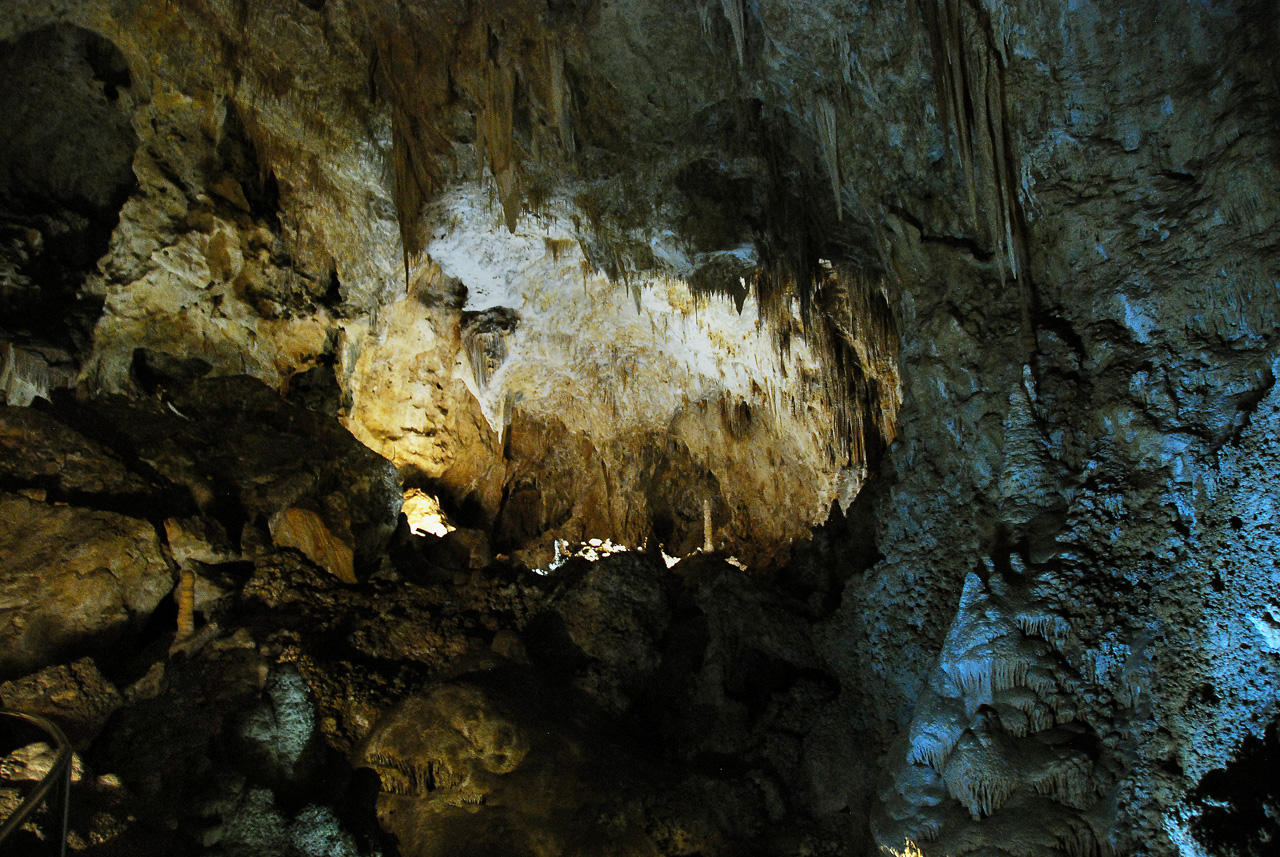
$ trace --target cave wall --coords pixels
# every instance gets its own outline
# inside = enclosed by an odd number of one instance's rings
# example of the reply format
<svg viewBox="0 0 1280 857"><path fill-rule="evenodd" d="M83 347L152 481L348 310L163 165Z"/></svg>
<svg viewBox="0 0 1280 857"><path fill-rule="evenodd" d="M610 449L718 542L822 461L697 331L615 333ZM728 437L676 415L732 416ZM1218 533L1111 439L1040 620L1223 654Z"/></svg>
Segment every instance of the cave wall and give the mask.
<svg viewBox="0 0 1280 857"><path fill-rule="evenodd" d="M700 542L707 495L725 547L774 568L839 498L875 547L836 556L849 576L839 603L812 633L841 691L828 712L865 740L838 744L822 793L831 813L856 803L880 845L915 841L930 854L976 853L996 840L1007 853L1233 853L1202 826L1211 777L1274 721L1280 606L1274 600L1275 320L1276 13L1272 5L921 0L901 8L879 3L583 3L182 3L19 3L0 25L0 39L72 23L113 43L128 64L135 181L104 258L81 292L104 302L91 341L75 354L82 393L153 392L135 350L172 373L251 374L284 391L315 367L331 370L341 389L335 405L354 434L505 539L542 560L558 538L661 536L690 550ZM524 288L484 306L483 276L506 277L503 258L470 270L485 243L541 240L547 282L574 282L603 317L620 320L679 278L691 336L744 328L742 349L756 358L738 387L636 373L629 406L646 413L645 389L687 385L690 398L615 432L617 406L577 389L626 390L598 351L548 396L533 366L569 362L575 345L620 342L619 326L593 326L582 308L519 325L484 312L537 294ZM790 398L769 410L776 394L752 387L786 375ZM781 414L744 428L739 403L751 414Z"/></svg>

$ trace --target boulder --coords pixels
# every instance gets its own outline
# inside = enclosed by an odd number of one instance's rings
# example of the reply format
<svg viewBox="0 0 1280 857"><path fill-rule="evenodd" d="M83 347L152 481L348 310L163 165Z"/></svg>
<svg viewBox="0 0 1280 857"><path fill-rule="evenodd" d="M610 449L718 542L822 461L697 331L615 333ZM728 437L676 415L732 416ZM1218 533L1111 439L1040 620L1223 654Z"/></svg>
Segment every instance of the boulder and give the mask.
<svg viewBox="0 0 1280 857"><path fill-rule="evenodd" d="M273 516L291 508L306 508L323 520L324 529L353 553L355 565L373 564L394 531L403 499L398 472L392 464L361 444L333 418L289 403L261 382L245 376L200 379L166 389L160 398L135 402L118 397L86 404L76 419L93 420L162 477L187 488L203 515L219 520L233 543L249 541L248 530L268 526ZM174 525L181 533L192 535L196 544L183 543L180 548L203 552L202 541L208 541L213 553L220 553L206 526Z"/></svg>
<svg viewBox="0 0 1280 857"><path fill-rule="evenodd" d="M46 505L20 496L0 494L0 677L23 675L60 660L114 644L132 630L137 630L174 584L153 527L148 522L118 514L71 507Z"/></svg>
<svg viewBox="0 0 1280 857"><path fill-rule="evenodd" d="M646 680L658 667L661 655L660 643L671 619L663 589L661 562L646 554L623 552L592 562L574 561L566 564L556 573L563 578L553 595L546 611L537 618L530 632L530 655L536 660L558 670L573 670L576 684L608 709L623 711Z"/></svg>
<svg viewBox="0 0 1280 857"><path fill-rule="evenodd" d="M86 657L69 664L50 667L28 676L0 684L0 707L42 715L57 722L74 746L83 750L100 731L109 716L123 704L123 698L114 685L105 678L91 659Z"/></svg>
<svg viewBox="0 0 1280 857"><path fill-rule="evenodd" d="M40 488L62 495L139 495L155 491L156 487L130 470L121 458L105 446L86 437L48 414L34 408L0 406L0 448L5 452L0 457L0 478L11 483Z"/></svg>
<svg viewBox="0 0 1280 857"><path fill-rule="evenodd" d="M270 520L270 531L276 546L296 549L317 565L329 572L344 583L355 583L354 560L352 549L333 534L318 514L306 509L291 507L275 513Z"/></svg>

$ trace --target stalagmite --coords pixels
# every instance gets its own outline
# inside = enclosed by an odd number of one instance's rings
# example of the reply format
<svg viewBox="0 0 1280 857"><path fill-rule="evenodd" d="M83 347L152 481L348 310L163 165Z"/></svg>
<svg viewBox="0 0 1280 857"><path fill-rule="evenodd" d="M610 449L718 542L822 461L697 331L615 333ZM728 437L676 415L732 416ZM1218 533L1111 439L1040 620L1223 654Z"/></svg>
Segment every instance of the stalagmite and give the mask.
<svg viewBox="0 0 1280 857"><path fill-rule="evenodd" d="M703 546L704 553L713 553L715 549L713 535L711 501L708 497L703 499L703 531L704 535Z"/></svg>
<svg viewBox="0 0 1280 857"><path fill-rule="evenodd" d="M175 642L179 643L191 637L195 631L194 607L195 599L195 576L192 571L185 569L181 572L178 586L175 592L178 610L177 617L177 634Z"/></svg>

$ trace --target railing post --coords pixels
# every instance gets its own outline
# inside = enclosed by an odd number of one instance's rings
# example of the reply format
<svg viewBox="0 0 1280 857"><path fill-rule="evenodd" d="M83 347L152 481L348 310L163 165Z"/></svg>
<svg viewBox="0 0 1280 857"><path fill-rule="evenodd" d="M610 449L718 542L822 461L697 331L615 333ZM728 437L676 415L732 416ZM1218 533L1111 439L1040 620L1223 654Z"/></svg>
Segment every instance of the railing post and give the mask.
<svg viewBox="0 0 1280 857"><path fill-rule="evenodd" d="M55 759L49 771L17 808L0 826L0 846L12 835L41 804L47 801L51 816L50 835L54 842L52 851L61 857L66 855L72 771L72 751L70 743L60 728L53 722L39 715L13 711L0 711L0 716L15 718L35 726L54 741Z"/></svg>

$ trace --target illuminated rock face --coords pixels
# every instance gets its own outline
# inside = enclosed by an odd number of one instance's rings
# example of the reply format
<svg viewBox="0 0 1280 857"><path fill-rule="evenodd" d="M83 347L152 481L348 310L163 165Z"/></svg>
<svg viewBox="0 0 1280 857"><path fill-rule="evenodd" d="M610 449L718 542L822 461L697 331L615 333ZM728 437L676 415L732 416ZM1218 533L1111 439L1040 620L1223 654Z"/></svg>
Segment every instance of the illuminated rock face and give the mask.
<svg viewBox="0 0 1280 857"><path fill-rule="evenodd" d="M840 210L805 211L806 153L787 154L786 176L768 158L785 142L748 115L724 116L693 140L643 138L682 120L599 100L615 85L628 101L652 83L603 59L617 39L641 38L635 49L657 50L646 27L680 23L608 14L596 24L531 3L509 3L469 20L420 20L425 8L383 12L331 9L292 22L265 10L239 22L215 4L208 18L117 19L84 8L71 16L116 38L110 75L84 60L83 100L51 112L78 130L127 123L116 136L137 144L137 155L110 166L138 184L133 194L91 187L118 219L109 251L81 291L100 311L79 360L80 384L93 393L137 391L139 347L161 361L186 361L188 374L250 374L285 392L316 367L334 369L343 394L338 410L349 429L456 510L471 509L505 549L544 564L556 539L609 538L632 547L660 543L679 556L705 544L774 567L837 500L847 507L867 476L867 453L892 439L900 396L893 315L883 259L851 259L819 231ZM19 325L4 370L10 398L24 400L69 380L31 350ZM290 73L322 18L339 40L371 41L369 56L325 50L325 83ZM689 88L686 119L722 103L734 76L725 66ZM235 33L273 47L244 66L211 33ZM42 58L21 37L10 62L41 81ZM92 179L96 156L87 142L61 158ZM40 132L13 128L13 159L37 148ZM619 161L619 121L631 123L636 157ZM615 80L576 77L596 65ZM448 80L460 91L451 97L435 91Z"/></svg>
<svg viewBox="0 0 1280 857"><path fill-rule="evenodd" d="M447 195L431 212L430 268L418 274L409 295L384 309L370 330L352 336L345 365L352 404L346 423L357 436L421 480L446 488L456 501L473 491L497 520L499 539L544 566L554 540L613 539L635 548L657 540L673 555L685 555L706 542L752 561L778 561L786 545L823 520L837 498L848 504L866 477L861 420L875 420L854 406L831 378L826 338L806 342L796 300L780 318L764 318L757 299L699 294L673 270L636 273L625 288L591 266L572 220L582 215L571 199L548 201L546 214L525 213L509 232L484 185L471 184ZM896 408L896 372L887 353L865 368L884 374L888 429ZM738 249L744 273L755 278L753 247ZM839 430L850 413L858 422L856 439ZM703 506L712 509L712 533L704 533ZM778 340L793 335L789 348Z"/></svg>

